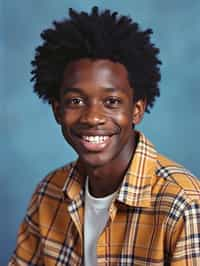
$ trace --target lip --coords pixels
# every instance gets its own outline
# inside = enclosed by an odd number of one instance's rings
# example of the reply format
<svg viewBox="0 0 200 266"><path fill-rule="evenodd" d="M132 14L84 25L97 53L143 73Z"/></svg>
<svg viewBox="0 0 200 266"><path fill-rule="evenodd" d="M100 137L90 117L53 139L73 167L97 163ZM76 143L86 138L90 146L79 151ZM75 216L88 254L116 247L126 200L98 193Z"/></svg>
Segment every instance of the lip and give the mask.
<svg viewBox="0 0 200 266"><path fill-rule="evenodd" d="M83 136L107 136L111 137L113 135L117 133L113 132L109 131L109 132L105 130L84 130L82 131L73 131L73 134L81 138Z"/></svg>
<svg viewBox="0 0 200 266"><path fill-rule="evenodd" d="M71 133L76 139L78 145L82 147L83 151L88 152L101 152L105 150L110 145L113 140L113 138L114 136L119 134L119 130L115 129L116 130L110 130L101 128L97 129L91 129L82 129L72 130ZM89 142L87 139L83 138L87 136L88 137L93 137L97 136L102 137L109 137L105 139L105 141L99 143Z"/></svg>
<svg viewBox="0 0 200 266"><path fill-rule="evenodd" d="M84 149L90 152L98 152L102 151L109 146L110 143L112 139L112 136L104 135L97 135L100 136L108 136L108 138L106 138L103 142L97 143L93 143L86 140L81 137L79 137L81 145L85 148ZM96 135L88 135L91 136L98 136Z"/></svg>

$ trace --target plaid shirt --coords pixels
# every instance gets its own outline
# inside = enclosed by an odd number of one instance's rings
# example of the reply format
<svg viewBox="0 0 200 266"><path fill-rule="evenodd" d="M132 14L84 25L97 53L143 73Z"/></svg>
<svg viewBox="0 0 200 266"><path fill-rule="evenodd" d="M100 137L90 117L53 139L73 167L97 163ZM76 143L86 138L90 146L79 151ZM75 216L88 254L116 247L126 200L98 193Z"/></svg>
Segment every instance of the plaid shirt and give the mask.
<svg viewBox="0 0 200 266"><path fill-rule="evenodd" d="M158 154L151 143L140 133L139 141L133 159L116 196L109 209L109 220L98 240L97 247L97 257L98 265L136 265L141 266L154 265L195 266L200 265L200 183L195 177L181 166ZM73 163L55 171L47 176L39 185L34 193L25 217L19 231L16 249L8 265L34 266L45 265L53 266L70 265L83 265L83 238L84 204L84 177L79 174L77 163Z"/></svg>

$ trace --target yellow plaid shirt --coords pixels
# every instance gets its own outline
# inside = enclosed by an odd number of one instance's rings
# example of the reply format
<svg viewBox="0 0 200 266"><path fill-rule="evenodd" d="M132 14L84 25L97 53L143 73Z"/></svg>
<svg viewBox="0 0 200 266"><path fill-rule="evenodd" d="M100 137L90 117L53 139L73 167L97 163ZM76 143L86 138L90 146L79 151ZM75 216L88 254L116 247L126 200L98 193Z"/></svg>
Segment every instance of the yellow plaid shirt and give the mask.
<svg viewBox="0 0 200 266"><path fill-rule="evenodd" d="M98 240L97 247L97 260L99 266L124 265L152 266L165 265L195 266L200 265L200 183L192 174L179 165L158 154L152 144L140 133L139 141L133 159L115 198L112 203L109 210L109 220ZM47 265L51 266L72 265L83 265L84 199L84 177L80 176L75 162L56 170L47 176L38 186L32 198L25 217L19 231L16 249L10 260L9 265L34 266Z"/></svg>

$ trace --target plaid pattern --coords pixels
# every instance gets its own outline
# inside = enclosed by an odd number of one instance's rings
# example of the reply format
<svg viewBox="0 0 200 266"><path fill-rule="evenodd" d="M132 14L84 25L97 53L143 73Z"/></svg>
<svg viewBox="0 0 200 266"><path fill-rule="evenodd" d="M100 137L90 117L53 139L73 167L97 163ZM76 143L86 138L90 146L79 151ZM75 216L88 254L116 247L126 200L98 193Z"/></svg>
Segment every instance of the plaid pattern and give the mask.
<svg viewBox="0 0 200 266"><path fill-rule="evenodd" d="M97 245L98 266L124 265L153 266L164 265L185 266L200 265L200 182L181 166L158 154L151 143L141 133L134 157L116 197L113 201L109 211L110 217L106 227L100 236ZM79 175L77 163L73 163L55 171L47 176L39 185L34 193L25 217L19 231L16 249L8 265L34 266L47 265L51 266L78 265L83 265L83 238L84 204L84 178Z"/></svg>

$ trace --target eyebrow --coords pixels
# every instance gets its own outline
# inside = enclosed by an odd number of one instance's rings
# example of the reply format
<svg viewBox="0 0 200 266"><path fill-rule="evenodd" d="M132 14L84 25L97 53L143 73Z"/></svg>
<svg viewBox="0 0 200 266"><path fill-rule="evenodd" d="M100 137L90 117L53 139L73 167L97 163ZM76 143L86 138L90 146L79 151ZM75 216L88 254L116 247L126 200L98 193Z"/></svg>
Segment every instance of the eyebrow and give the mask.
<svg viewBox="0 0 200 266"><path fill-rule="evenodd" d="M78 93L82 93L81 89L77 88L72 88L68 87L63 89L64 94L66 94L71 92L75 93L74 92Z"/></svg>
<svg viewBox="0 0 200 266"><path fill-rule="evenodd" d="M71 93L69 92L76 93L81 93L79 94L83 93L81 89L76 87L67 87L63 89L64 94ZM114 92L118 91L118 89L110 87L101 87L104 91L109 92Z"/></svg>

